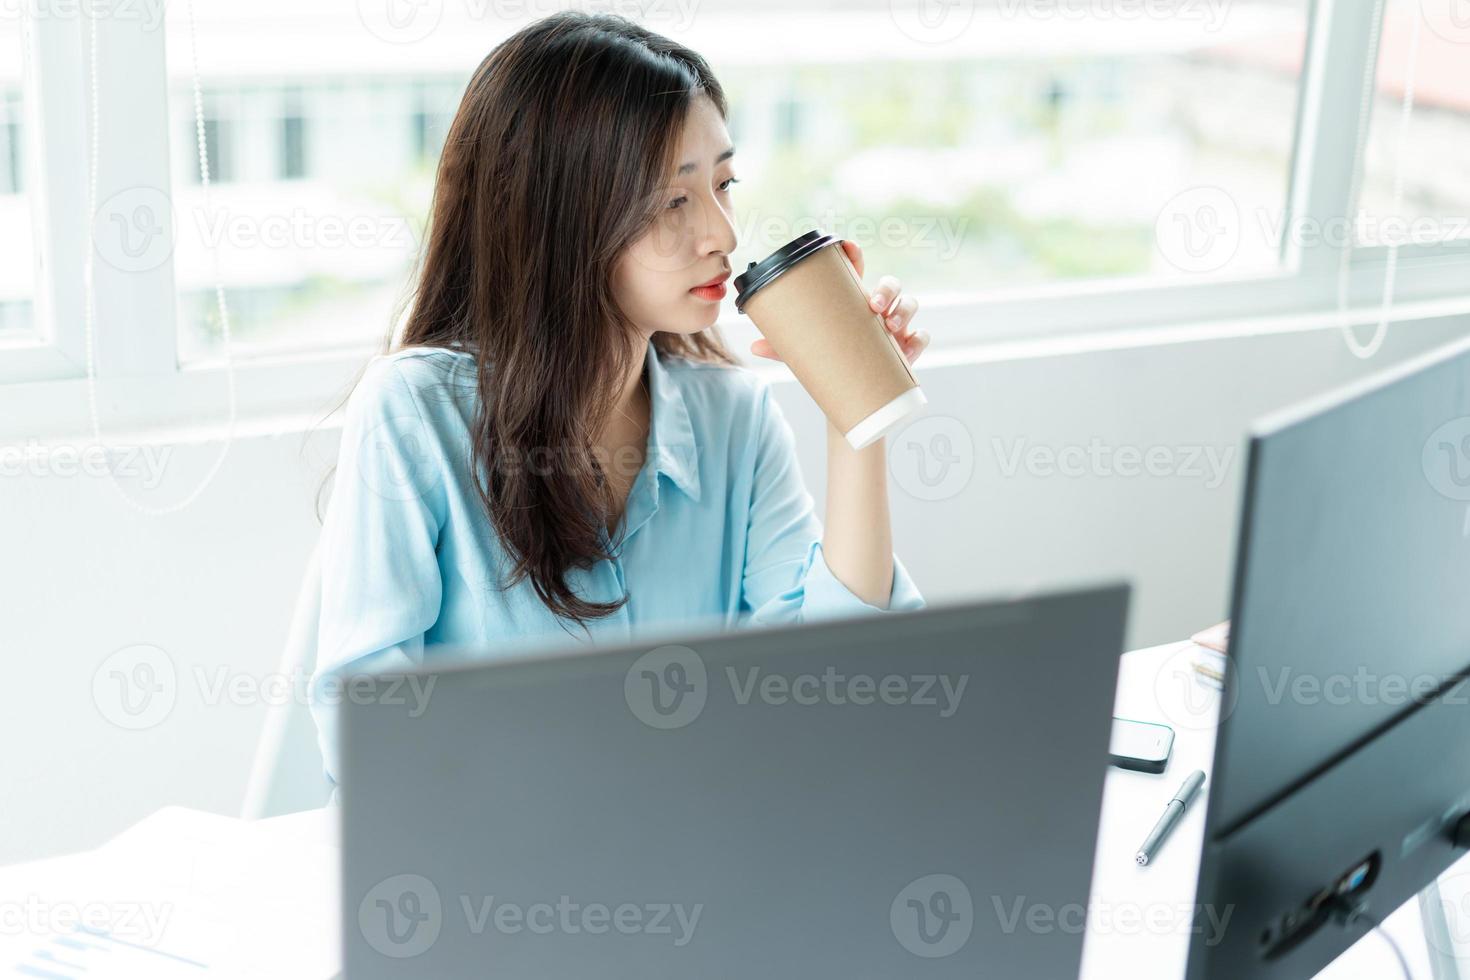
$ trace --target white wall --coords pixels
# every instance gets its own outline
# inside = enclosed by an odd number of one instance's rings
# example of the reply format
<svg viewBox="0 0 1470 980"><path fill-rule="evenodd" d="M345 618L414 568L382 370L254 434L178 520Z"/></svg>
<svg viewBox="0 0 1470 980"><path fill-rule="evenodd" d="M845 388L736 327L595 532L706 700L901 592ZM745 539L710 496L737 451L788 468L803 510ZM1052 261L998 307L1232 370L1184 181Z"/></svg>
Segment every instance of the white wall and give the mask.
<svg viewBox="0 0 1470 980"><path fill-rule="evenodd" d="M5 758L0 786L0 864L93 846L162 804L177 803L225 813L237 813L265 707L248 689L275 669L297 583L316 534L313 493L335 448L333 429L237 437L216 482L191 507L176 515L154 519L134 513L105 478L24 475L0 478L0 596L4 596ZM956 418L974 446L972 475L966 486L941 501L918 500L903 487L918 486L912 466L895 467L891 489L897 550L930 601L1121 576L1136 585L1128 642L1134 647L1178 638L1225 616L1243 460L1240 441L1251 418L1470 331L1470 318L1397 327L1374 362L1356 361L1334 331L1289 333L965 364L945 364L940 351L921 372L932 415ZM1106 449L1164 447L1203 447L1237 452L1222 484L1211 488L1202 476L1036 475L1025 468L1006 476L1002 459L1018 445L1059 450L1096 439ZM111 653L136 643L166 650L179 680L173 709L153 727L133 732L111 723L94 696L94 675ZM797 431L810 488L820 502L824 483L821 418L803 391L786 383L779 396ZM176 448L163 489L186 490L219 448L213 444ZM206 698L219 669L247 689L239 697ZM912 460L901 433L894 448Z"/></svg>

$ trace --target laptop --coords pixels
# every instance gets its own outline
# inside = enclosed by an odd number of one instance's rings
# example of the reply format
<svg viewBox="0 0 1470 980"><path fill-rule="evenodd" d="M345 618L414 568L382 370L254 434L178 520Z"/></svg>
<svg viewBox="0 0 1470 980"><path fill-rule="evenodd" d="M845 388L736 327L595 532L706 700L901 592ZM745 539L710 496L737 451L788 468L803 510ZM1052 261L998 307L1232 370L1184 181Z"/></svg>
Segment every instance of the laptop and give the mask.
<svg viewBox="0 0 1470 980"><path fill-rule="evenodd" d="M590 652L587 648L488 661L476 650L444 652L436 667L407 674L357 676L342 707L343 930L347 976L516 977L1075 977L1079 964L1129 588L1113 585L1001 602L971 602L816 623L652 640Z"/></svg>

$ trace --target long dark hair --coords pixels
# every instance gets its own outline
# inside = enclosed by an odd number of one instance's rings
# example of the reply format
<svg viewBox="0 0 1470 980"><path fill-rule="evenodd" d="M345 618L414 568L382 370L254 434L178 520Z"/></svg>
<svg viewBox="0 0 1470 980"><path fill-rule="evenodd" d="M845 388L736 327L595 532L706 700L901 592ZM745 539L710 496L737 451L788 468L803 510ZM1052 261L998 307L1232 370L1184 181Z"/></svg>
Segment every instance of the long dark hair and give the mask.
<svg viewBox="0 0 1470 980"><path fill-rule="evenodd" d="M628 600L592 603L572 592L564 573L612 557L602 544L602 529L617 502L592 445L642 351L634 325L616 303L612 287L617 259L656 221L688 109L698 95L707 95L725 118L728 111L724 92L702 56L621 16L564 11L538 20L498 45L475 70L447 135L438 169L425 241L400 347L457 347L475 354L479 400L472 436L477 491L514 566L504 588L528 578L547 608L586 627L585 620L612 614ZM687 336L658 332L651 339L658 353L737 365L714 329ZM524 465L539 455L559 461L551 468Z"/></svg>

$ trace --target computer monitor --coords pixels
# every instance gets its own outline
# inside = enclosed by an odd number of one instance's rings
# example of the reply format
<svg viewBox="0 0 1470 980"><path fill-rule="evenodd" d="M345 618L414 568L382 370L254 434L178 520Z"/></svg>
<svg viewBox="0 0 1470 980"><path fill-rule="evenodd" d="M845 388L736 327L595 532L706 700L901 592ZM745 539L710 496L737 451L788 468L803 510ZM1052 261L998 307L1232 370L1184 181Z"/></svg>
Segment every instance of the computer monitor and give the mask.
<svg viewBox="0 0 1470 980"><path fill-rule="evenodd" d="M1267 980L1313 976L1387 914L1423 888L1456 859L1470 800L1470 501L1470 341L1465 341L1261 422L1252 434L1234 588L1227 688L1223 697L1197 896L1200 913L1231 914L1223 934L1196 932L1191 946L1189 980Z"/></svg>
<svg viewBox="0 0 1470 980"><path fill-rule="evenodd" d="M1127 601L1126 585L1002 602L960 604L857 618L456 666L416 674L360 677L358 694L344 698L342 775L345 969L348 977L637 977L787 976L1068 977L1078 973Z"/></svg>

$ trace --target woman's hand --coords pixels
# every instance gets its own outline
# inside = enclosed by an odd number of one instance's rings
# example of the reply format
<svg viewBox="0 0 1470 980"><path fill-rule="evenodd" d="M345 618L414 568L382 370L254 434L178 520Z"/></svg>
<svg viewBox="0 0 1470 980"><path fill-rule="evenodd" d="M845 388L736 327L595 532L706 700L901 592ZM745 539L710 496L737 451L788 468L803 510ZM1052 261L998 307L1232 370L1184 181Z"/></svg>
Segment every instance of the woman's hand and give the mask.
<svg viewBox="0 0 1470 980"><path fill-rule="evenodd" d="M918 306L917 298L902 295L900 281L892 276L882 276L870 294L870 307L876 313L883 313L885 326L894 336L909 363L913 364L927 347L931 340L928 331L914 329L913 322ZM864 268L861 250L855 242L844 240L840 243L861 278ZM752 344L752 353L763 357L780 360L768 341L761 337Z"/></svg>

